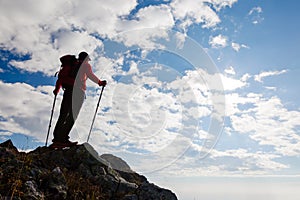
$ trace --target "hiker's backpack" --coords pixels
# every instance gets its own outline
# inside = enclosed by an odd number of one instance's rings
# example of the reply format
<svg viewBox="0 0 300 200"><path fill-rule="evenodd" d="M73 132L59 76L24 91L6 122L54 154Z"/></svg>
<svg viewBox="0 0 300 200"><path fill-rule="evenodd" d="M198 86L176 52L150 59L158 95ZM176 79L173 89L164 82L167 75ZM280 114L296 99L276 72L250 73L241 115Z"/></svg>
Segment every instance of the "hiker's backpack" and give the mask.
<svg viewBox="0 0 300 200"><path fill-rule="evenodd" d="M80 66L78 63L78 60L77 60L75 55L65 55L60 58L61 66L61 67L58 73L58 79L61 81L63 89L64 88L69 87L74 85L74 82Z"/></svg>

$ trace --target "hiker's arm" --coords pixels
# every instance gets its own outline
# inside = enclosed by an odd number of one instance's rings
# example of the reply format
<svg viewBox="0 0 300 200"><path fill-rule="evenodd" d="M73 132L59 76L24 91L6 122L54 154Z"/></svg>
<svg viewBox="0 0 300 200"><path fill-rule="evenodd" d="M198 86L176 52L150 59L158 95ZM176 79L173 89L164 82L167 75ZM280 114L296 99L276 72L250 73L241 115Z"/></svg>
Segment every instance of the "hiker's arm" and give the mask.
<svg viewBox="0 0 300 200"><path fill-rule="evenodd" d="M54 95L57 95L58 94L60 89L62 85L61 80L59 79L57 79L54 91L53 90Z"/></svg>
<svg viewBox="0 0 300 200"><path fill-rule="evenodd" d="M99 84L99 80L101 83L101 80L94 74L92 70L91 65L88 64L87 67L87 72L86 73L88 78L94 82L94 83Z"/></svg>
<svg viewBox="0 0 300 200"><path fill-rule="evenodd" d="M92 66L88 64L87 67L87 77L100 86L104 86L105 87L107 83L105 80L101 81L93 72L91 67Z"/></svg>

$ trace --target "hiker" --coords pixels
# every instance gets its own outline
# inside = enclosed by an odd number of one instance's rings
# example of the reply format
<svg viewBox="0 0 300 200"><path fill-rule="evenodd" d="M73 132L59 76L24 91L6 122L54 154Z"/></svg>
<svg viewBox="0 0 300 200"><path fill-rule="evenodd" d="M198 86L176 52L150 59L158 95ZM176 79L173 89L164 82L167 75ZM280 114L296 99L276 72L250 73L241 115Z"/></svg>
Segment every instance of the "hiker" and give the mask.
<svg viewBox="0 0 300 200"><path fill-rule="evenodd" d="M78 143L69 141L69 134L73 126L78 115L82 105L85 97L86 83L87 78L88 78L100 86L105 87L107 82L104 80L102 81L93 73L91 65L89 64L90 58L87 52L80 52L78 56L78 61L77 58L73 67L68 67L69 70L60 70L58 78L54 91L53 90L54 95L57 95L61 87L64 89L63 99L61 104L60 113L53 134L55 138L51 141L54 143L49 146L51 147L67 147L74 146ZM72 64L73 58L68 57L65 59L70 59ZM60 60L62 61L63 56Z"/></svg>

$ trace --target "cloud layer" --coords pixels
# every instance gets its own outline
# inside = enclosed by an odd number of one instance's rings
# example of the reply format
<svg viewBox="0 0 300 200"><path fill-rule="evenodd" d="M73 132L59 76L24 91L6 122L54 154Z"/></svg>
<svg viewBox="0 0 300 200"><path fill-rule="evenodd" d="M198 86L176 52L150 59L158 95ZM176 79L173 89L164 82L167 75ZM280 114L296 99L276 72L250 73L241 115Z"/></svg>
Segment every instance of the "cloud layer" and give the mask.
<svg viewBox="0 0 300 200"><path fill-rule="evenodd" d="M90 52L95 73L100 77L108 80L109 84L105 89L101 106L92 135L92 143L100 152L116 152L127 156L129 162L139 171L150 171L168 166L170 170L166 171L182 175L231 175L276 174L291 167L283 158L300 156L299 110L289 110L277 94L267 94L251 89L252 85L264 90L264 79L290 72L286 70L263 71L259 74L238 74L233 66L226 69L224 73L205 69L209 59L198 63L193 61L205 57L202 52L192 50L182 53L181 49L186 45L192 46L187 38L188 28L196 24L205 29L215 29L221 22L219 12L223 9L232 7L238 0L183 0L178 0L139 8L136 1L92 1L88 3L81 1L31 1L11 0L0 3L1 11L0 20L2 24L0 35L0 48L14 54L29 55L29 60L10 60L8 64L26 73L41 72L47 76L53 75L58 67L58 58L65 53L77 53L83 50ZM53 86L42 84L36 87L23 83L8 83L0 81L0 92L5 95L0 106L0 134L5 137L17 132L32 137L40 142L44 141L53 99L52 92ZM97 86L89 82L86 100L75 128L71 134L72 138L84 143L98 98ZM230 45L237 53L242 48L250 48L244 44L240 44L221 34L214 34L207 43L213 48L220 49ZM260 6L251 10L248 16L255 24L262 21ZM224 134L220 135L213 135L211 130L217 120L222 123L225 118ZM173 29L179 30L183 33L175 34L177 41L168 46L168 41L173 41L168 32ZM205 146L207 141L211 141L210 147L214 146L219 139L214 149ZM164 54L175 57L165 60ZM222 88L215 82L222 81ZM57 110L62 96L57 101ZM225 113L220 112L225 106ZM208 156L203 160L203 153ZM58 117L55 113L54 122Z"/></svg>

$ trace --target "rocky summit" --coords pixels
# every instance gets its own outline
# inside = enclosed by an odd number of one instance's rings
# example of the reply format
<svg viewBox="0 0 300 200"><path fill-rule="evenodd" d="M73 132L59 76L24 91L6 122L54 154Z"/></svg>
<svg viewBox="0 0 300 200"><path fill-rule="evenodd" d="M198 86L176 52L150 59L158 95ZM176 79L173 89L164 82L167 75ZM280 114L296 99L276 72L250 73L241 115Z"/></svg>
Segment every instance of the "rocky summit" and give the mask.
<svg viewBox="0 0 300 200"><path fill-rule="evenodd" d="M9 199L42 200L66 199L75 200L89 199L112 200L177 200L176 195L169 190L161 188L151 183L143 176L138 174L132 170L126 162L119 158L110 154L106 154L99 156L92 146L86 143L69 148L56 150L46 147L40 147L28 153L23 152L19 152L10 140L0 144L0 199Z"/></svg>

